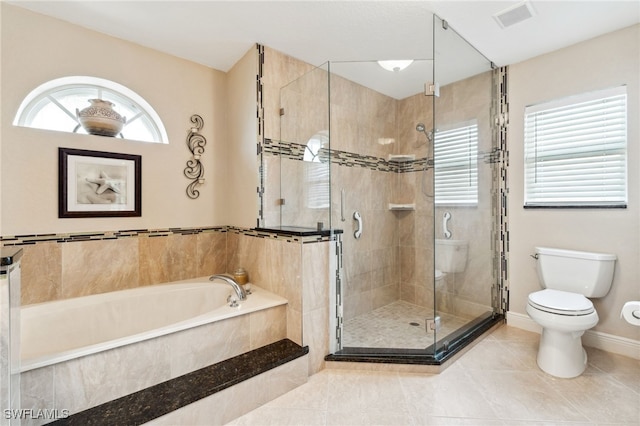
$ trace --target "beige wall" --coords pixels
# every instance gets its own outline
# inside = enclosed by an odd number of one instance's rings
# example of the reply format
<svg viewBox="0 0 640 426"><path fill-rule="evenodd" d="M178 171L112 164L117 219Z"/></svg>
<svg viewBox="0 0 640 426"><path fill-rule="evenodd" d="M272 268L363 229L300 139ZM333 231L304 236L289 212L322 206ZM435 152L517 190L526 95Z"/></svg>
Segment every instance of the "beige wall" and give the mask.
<svg viewBox="0 0 640 426"><path fill-rule="evenodd" d="M608 295L593 301L601 321L593 330L633 339L640 339L640 328L631 326L619 318L622 305L629 300L640 300L640 185L639 164L640 160L639 133L640 102L639 59L640 24L511 66L509 70L509 104L510 118L508 138L510 155L509 176L509 208L510 246L509 260L510 312L526 315L525 308L528 294L539 289L534 260L529 256L537 245L600 252L615 253L618 257L612 289ZM524 198L523 189L523 126L525 106L567 96L627 84L628 94L628 181L629 200L627 209L523 209Z"/></svg>
<svg viewBox="0 0 640 426"><path fill-rule="evenodd" d="M256 152L256 145L258 141L258 133L256 115L256 87L255 83L258 63L257 50L254 46L240 59L228 73L227 83L228 91L228 118L224 124L228 135L227 139L223 145L226 150L226 174L223 179L224 185L224 197L221 201L224 212L224 224L243 227L255 227L258 214L258 208L256 196L256 189L259 185L258 176L258 158Z"/></svg>
<svg viewBox="0 0 640 426"><path fill-rule="evenodd" d="M225 149L227 132L226 111L226 75L219 71L19 8L2 3L1 116L1 235L96 231L127 229L208 226L225 224L225 182L228 176ZM145 98L159 114L167 130L169 145L162 145L96 136L14 127L12 123L19 105L26 95L39 85L52 79L72 75L85 75L103 78L123 84ZM58 219L58 168L57 147L64 147L142 155L142 218ZM206 181L197 200L191 200L184 194L188 181L182 173L190 156L185 143L190 116L196 112L204 118L203 134L207 140L203 161Z"/></svg>

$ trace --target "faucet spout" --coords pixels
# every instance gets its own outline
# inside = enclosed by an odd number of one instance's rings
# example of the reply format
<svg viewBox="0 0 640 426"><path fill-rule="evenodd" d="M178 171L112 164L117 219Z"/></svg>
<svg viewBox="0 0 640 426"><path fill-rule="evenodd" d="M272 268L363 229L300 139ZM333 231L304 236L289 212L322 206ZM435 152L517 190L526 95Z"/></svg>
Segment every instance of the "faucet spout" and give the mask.
<svg viewBox="0 0 640 426"><path fill-rule="evenodd" d="M216 279L221 280L225 282L231 286L234 290L239 300L246 300L247 294L243 287L239 284L231 277L227 275L223 274L215 274L208 279L211 281L215 281Z"/></svg>

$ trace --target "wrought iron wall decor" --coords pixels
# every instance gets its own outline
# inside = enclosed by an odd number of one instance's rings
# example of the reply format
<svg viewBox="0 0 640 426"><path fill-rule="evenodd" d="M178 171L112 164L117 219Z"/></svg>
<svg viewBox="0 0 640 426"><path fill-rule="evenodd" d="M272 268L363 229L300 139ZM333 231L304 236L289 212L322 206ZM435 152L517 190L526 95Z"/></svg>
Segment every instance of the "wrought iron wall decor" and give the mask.
<svg viewBox="0 0 640 426"><path fill-rule="evenodd" d="M187 145L193 157L187 161L184 171L184 175L192 181L187 187L186 192L187 196L192 199L197 199L201 193L195 187L204 183L204 169L200 160L204 152L204 147L206 144L206 139L199 133L203 126L203 120L201 116L195 114L191 116L190 121L195 125L190 128L186 141Z"/></svg>

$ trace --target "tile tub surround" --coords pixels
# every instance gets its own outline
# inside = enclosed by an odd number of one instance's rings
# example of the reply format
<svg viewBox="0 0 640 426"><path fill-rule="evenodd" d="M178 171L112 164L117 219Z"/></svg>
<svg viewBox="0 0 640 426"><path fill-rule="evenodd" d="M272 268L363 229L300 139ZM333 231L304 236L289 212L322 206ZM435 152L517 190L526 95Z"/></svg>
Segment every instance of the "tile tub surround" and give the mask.
<svg viewBox="0 0 640 426"><path fill-rule="evenodd" d="M251 281L264 286L264 281L270 277L277 277L290 272L266 271L257 268L268 268L269 264L265 261L264 244L255 240L269 240L276 244L322 242L326 237L283 235L276 232L261 231L227 226L218 227L129 230L91 233L0 236L0 246L23 248L22 269L22 305L58 300L192 278L218 273L230 272L242 265L249 273ZM289 262L281 262L269 252L269 259L294 268L295 257ZM267 289L290 300L296 299L268 288ZM244 251L240 254L233 251L239 248ZM253 256L260 257L257 262Z"/></svg>
<svg viewBox="0 0 640 426"><path fill-rule="evenodd" d="M222 424L306 382L307 378L305 365L296 365L296 361L308 353L308 349L285 339L273 343L184 375L78 413L54 423L61 425L81 425L85 426L107 424L138 425L158 419L154 424L180 424L190 423L189 419L198 407L189 407L191 403L206 404L206 398L213 396L225 399L225 403L208 413L209 424ZM257 392L252 392L247 388L247 395L224 391L231 391L235 385L253 385L255 390L256 381L269 385L270 392L259 392L264 400L255 399ZM220 409L225 405L240 408L236 413L228 408Z"/></svg>
<svg viewBox="0 0 640 426"><path fill-rule="evenodd" d="M285 330L285 337L300 345L309 346L308 369L311 375L324 367L324 356L328 354L328 307L330 238L323 236L299 236L231 227L181 229L118 231L105 233L42 235L3 237L1 243L8 246L18 246L31 254L23 266L23 286L28 287L27 303L68 298L89 292L88 288L104 291L110 291L99 278L105 266L103 262L85 264L87 277L97 277L98 282L83 287L71 276L69 285L63 278L67 264L78 265L77 261L69 258L69 253L89 252L83 254L85 260L100 259L104 253L117 253L116 247L129 247L137 258L137 269L129 262L127 271L115 272L139 278L130 282L114 277L116 283L125 283L130 288L139 286L147 264L155 260L163 272L151 272L146 276L156 279L167 279L175 275L188 278L233 270L241 265L248 271L250 280L263 288L287 299L286 313L276 318L286 318L286 324L266 319L259 324L264 329ZM83 409L117 397L123 394L118 388L123 384L127 394L167 379L166 371L177 367L166 359L166 347L161 345L150 350L129 348L122 356L138 359L156 358L165 367L154 369L134 367L111 378L104 369L104 364L99 358L76 360L72 366L35 370L24 375L23 384L25 399L24 408L49 408L54 406L54 392L66 407ZM245 338L248 332L246 327L238 326L214 335L219 340L236 337ZM251 341L245 344L243 350L224 354L231 357L255 346L264 334L252 333ZM174 247L183 247L186 240L195 248L196 259L190 259ZM184 359L198 358L206 353L205 349L194 354L186 352L181 355ZM54 375L59 378L66 374L64 381L55 380L58 387L64 382L65 390L54 391ZM193 276L184 276L182 270L186 260L190 260L187 268ZM157 381L149 381L148 374L159 374ZM88 376L86 384L80 385L84 376ZM307 294L307 302L303 305L303 294ZM150 279L144 284L153 284Z"/></svg>
<svg viewBox="0 0 640 426"><path fill-rule="evenodd" d="M21 373L22 408L35 410L56 408L68 410L73 414L138 391L207 366L245 353L249 351L286 338L286 307L280 306L193 328L45 367Z"/></svg>
<svg viewBox="0 0 640 426"><path fill-rule="evenodd" d="M22 267L22 305L70 298L180 280L229 271L227 263L227 239L228 227L209 227L205 228L176 228L156 230L129 230L94 233L3 236L0 241L3 246L20 247L24 252Z"/></svg>

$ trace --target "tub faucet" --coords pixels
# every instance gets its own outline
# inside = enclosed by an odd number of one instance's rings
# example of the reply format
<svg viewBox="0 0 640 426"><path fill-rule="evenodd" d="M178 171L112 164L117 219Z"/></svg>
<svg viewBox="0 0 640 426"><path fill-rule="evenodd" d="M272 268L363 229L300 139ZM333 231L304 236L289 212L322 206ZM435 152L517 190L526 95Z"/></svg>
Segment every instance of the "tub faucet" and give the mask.
<svg viewBox="0 0 640 426"><path fill-rule="evenodd" d="M217 279L221 280L229 284L234 290L239 300L246 300L247 294L243 287L236 282L232 277L224 274L214 274L209 279L210 281L214 281Z"/></svg>

